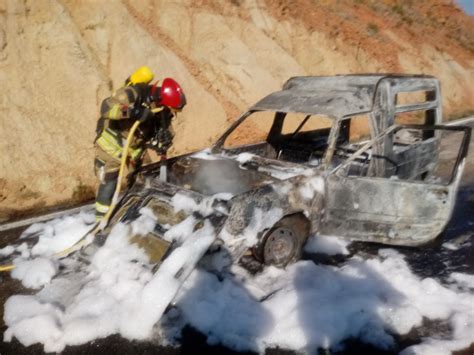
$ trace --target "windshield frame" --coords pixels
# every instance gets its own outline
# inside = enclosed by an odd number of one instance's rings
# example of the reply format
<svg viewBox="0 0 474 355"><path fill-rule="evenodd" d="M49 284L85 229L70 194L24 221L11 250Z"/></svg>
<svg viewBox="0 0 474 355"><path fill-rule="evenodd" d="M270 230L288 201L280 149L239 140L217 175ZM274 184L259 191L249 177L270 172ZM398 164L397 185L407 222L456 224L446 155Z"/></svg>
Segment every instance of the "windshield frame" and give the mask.
<svg viewBox="0 0 474 355"><path fill-rule="evenodd" d="M300 125L292 132L288 134L294 136L300 132L302 128L306 125L310 118L319 115L325 116L332 121L331 131L334 127L339 118L332 116L324 114L320 114L301 112L286 112L282 111L260 110L249 110L244 113L235 121L231 124L211 147L211 151L216 151L220 149L228 150L223 146L226 140L245 120L253 114L257 112L273 112L275 116L274 121L278 119L278 115L283 115L283 123L285 119L287 114L301 114L305 116ZM282 135L282 126L278 132L271 132L271 128L268 132L269 133Z"/></svg>

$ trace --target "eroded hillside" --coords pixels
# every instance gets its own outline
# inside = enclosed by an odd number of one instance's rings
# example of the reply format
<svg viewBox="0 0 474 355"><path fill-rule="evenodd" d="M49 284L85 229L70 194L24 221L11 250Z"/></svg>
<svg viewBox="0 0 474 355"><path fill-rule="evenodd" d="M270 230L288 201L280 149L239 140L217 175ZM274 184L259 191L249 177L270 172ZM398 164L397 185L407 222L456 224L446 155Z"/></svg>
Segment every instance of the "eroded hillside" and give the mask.
<svg viewBox="0 0 474 355"><path fill-rule="evenodd" d="M21 211L92 197L95 185L92 167L94 130L101 100L122 84L123 80L138 66L146 64L154 69L158 78L171 76L181 83L187 95L188 105L175 122L177 134L173 155L202 148L211 143L240 112L269 92L278 89L290 76L372 72L428 73L438 76L442 83L445 117L457 117L473 112L474 47L473 20L449 1L391 1L348 0L330 1L296 0L168 1L151 0L131 1L92 1L58 0L36 1L0 0L0 104L0 221Z"/></svg>

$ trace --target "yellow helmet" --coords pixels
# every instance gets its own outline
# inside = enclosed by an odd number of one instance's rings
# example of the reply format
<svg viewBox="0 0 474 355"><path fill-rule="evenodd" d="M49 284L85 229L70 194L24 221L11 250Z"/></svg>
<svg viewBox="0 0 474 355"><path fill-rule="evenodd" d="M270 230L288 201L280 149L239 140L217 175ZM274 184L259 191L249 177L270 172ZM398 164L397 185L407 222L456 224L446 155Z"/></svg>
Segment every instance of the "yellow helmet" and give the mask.
<svg viewBox="0 0 474 355"><path fill-rule="evenodd" d="M148 84L149 83L153 80L154 76L151 70L148 66L143 66L139 68L138 68L126 81L128 85L133 85L137 84L142 83Z"/></svg>

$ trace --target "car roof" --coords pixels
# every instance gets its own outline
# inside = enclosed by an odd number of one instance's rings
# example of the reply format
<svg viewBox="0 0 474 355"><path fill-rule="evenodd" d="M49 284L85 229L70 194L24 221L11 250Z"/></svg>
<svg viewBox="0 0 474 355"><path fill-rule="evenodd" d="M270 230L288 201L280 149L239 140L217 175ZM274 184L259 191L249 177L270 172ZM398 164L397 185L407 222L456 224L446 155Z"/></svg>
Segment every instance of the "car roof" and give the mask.
<svg viewBox="0 0 474 355"><path fill-rule="evenodd" d="M253 111L293 112L309 114L323 114L334 118L372 111L377 85L384 79L396 79L400 80L413 79L417 81L424 79L437 80L433 77L422 75L378 74L360 74L358 75L314 76L291 77L283 86L282 90L273 93L265 97L249 109Z"/></svg>

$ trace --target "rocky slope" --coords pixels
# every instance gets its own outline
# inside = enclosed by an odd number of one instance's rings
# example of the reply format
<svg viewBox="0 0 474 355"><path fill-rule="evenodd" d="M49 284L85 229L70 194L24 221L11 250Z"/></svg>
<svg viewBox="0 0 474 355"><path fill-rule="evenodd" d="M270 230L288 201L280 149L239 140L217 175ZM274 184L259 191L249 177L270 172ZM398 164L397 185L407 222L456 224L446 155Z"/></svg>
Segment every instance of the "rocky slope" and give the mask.
<svg viewBox="0 0 474 355"><path fill-rule="evenodd" d="M179 81L187 94L189 104L175 122L177 134L173 153L178 154L207 146L244 109L269 92L278 89L290 76L372 72L426 73L436 75L442 82L445 117L458 117L474 111L474 49L473 20L448 0L400 1L341 0L337 1L284 0L176 1L145 0L133 1L23 0L0 0L0 132L0 222L20 212L92 197L96 185L92 170L94 129L101 100L122 84L123 80L138 66L146 64L155 70L158 78L170 76Z"/></svg>

